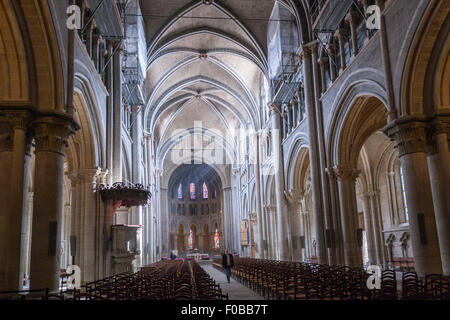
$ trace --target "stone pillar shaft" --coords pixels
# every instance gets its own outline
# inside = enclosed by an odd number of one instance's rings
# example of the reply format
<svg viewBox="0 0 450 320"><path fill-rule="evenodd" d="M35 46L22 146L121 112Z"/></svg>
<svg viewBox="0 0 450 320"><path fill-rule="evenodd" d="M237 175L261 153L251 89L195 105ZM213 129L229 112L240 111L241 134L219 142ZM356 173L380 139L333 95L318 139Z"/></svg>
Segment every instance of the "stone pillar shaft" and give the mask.
<svg viewBox="0 0 450 320"><path fill-rule="evenodd" d="M438 274L442 273L441 259L438 240L431 188L427 163L425 124L413 118L408 118L404 118L395 120L386 126L384 130L387 135L397 142L405 186L406 196L406 203L408 208L412 249L414 258L416 272L421 276L432 273Z"/></svg>
<svg viewBox="0 0 450 320"><path fill-rule="evenodd" d="M376 255L376 245L374 237L374 227L372 221L372 217L373 213L371 209L370 201L369 197L370 197L368 193L364 193L362 196L364 215L364 221L366 234L367 244L368 258L370 266L377 262Z"/></svg>
<svg viewBox="0 0 450 320"><path fill-rule="evenodd" d="M263 215L261 207L261 183L260 178L261 180L260 171L260 134L255 135L256 149L256 157L255 172L256 194L256 199L257 227L258 231L257 244L258 254L257 258L265 258L265 250L263 244L264 237L263 230L264 226Z"/></svg>
<svg viewBox="0 0 450 320"><path fill-rule="evenodd" d="M441 256L443 273L449 276L450 272L450 218L449 214L450 210L450 155L448 145L448 139L446 126L450 126L447 124L435 122L429 133L428 157L427 158L430 177L433 201Z"/></svg>
<svg viewBox="0 0 450 320"><path fill-rule="evenodd" d="M49 288L51 292L59 289L60 259L61 227L63 188L64 162L65 155L64 153L69 135L74 132L75 127L71 119L52 117L42 117L34 121L35 139L36 146L35 175L35 185L32 234L31 263L30 289L38 289Z"/></svg>
<svg viewBox="0 0 450 320"><path fill-rule="evenodd" d="M352 49L352 56L355 57L359 52L357 37L356 22L357 13L353 10L350 10L350 11L346 17L346 19L348 22L350 26L351 39Z"/></svg>
<svg viewBox="0 0 450 320"><path fill-rule="evenodd" d="M119 48L115 53L113 59L113 105L113 146L112 150L113 154L113 182L121 182L123 178L122 175L122 120L124 111L122 101L122 78L121 80L122 72L121 68L122 64L122 50Z"/></svg>
<svg viewBox="0 0 450 320"><path fill-rule="evenodd" d="M280 113L276 106L272 104L271 106L272 110L272 138L274 154L275 184L277 219L277 226L279 253L279 258L286 261L290 259L291 256L289 250L289 233L287 229L288 224L287 211L286 213L284 194L284 179L282 158L281 151L280 122Z"/></svg>
<svg viewBox="0 0 450 320"><path fill-rule="evenodd" d="M344 69L346 69L345 49L344 41L344 30L340 28L340 29L337 30L335 36L337 37L339 45L340 64L340 68L339 73L342 73Z"/></svg>
<svg viewBox="0 0 450 320"><path fill-rule="evenodd" d="M312 52L315 49L310 47L304 47L303 52L303 66L305 93L305 101L306 105L308 126L310 142L310 147L309 151L311 174L312 191L314 214L314 222L317 240L317 252L318 262L322 264L327 264L327 252L324 233L325 231L324 215L322 206L321 185L321 175L319 170L320 162L320 156L318 136L317 123L316 121L317 117L315 107L315 94L313 73L315 70L312 65Z"/></svg>
<svg viewBox="0 0 450 320"><path fill-rule="evenodd" d="M357 220L357 210L355 186L355 181L359 172L355 169L337 166L335 172L338 179L340 206L342 226L342 230L344 249L344 258L346 266L357 267L362 267L362 248L358 245L357 236L357 231L358 227Z"/></svg>

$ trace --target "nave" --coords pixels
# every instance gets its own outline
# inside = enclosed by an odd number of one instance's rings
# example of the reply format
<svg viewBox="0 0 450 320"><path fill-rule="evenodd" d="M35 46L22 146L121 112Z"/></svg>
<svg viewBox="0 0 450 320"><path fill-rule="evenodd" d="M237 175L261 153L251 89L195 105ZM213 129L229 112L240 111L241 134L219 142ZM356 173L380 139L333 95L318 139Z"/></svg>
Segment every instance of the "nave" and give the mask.
<svg viewBox="0 0 450 320"><path fill-rule="evenodd" d="M59 0L0 0L0 294L6 299L72 299L81 300L208 299L245 298L325 300L370 299L447 299L450 265L450 1L446 0ZM231 285L225 284L220 265L196 263L194 256L218 258L226 249L238 257ZM372 290L363 285L372 270L380 270L381 288ZM78 291L66 291L73 281ZM170 255L181 260L168 261Z"/></svg>

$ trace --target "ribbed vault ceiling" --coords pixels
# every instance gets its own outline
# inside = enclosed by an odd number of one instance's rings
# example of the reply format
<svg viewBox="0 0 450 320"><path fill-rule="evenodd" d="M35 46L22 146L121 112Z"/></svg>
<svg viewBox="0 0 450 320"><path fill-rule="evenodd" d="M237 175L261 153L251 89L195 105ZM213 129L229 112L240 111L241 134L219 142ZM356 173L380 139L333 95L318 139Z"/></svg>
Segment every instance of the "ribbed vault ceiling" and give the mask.
<svg viewBox="0 0 450 320"><path fill-rule="evenodd" d="M148 43L147 102L145 113L146 130L152 133L161 155L166 153L175 146L171 143L174 132L178 137L180 129L188 130L201 123L204 130L213 129L222 133L223 137L234 134L240 128L259 129L260 87L267 69L266 46L267 20L270 16L275 0L244 1L240 0L214 1L213 5L203 5L202 1L174 0L141 0L141 9L145 20ZM227 150L231 155L235 152L233 143L227 143Z"/></svg>

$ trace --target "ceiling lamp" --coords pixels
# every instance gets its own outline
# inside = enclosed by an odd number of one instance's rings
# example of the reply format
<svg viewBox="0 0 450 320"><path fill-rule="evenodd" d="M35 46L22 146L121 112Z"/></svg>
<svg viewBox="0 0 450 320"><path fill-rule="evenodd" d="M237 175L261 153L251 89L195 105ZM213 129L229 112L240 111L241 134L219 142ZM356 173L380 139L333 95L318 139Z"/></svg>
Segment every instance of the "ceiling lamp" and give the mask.
<svg viewBox="0 0 450 320"><path fill-rule="evenodd" d="M205 5L209 5L213 4L214 0L202 0L202 3Z"/></svg>

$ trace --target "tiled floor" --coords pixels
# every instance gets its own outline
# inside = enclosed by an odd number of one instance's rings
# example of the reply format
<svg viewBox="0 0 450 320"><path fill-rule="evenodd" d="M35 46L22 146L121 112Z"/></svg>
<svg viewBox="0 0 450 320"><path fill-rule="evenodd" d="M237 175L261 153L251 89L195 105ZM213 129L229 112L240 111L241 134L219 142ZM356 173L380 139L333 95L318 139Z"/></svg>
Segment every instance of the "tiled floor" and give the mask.
<svg viewBox="0 0 450 320"><path fill-rule="evenodd" d="M227 283L226 274L214 268L211 261L201 261L200 264L203 268L220 286L224 294L228 294L230 300L264 300L262 297L240 283L233 279L231 279L231 283Z"/></svg>

